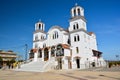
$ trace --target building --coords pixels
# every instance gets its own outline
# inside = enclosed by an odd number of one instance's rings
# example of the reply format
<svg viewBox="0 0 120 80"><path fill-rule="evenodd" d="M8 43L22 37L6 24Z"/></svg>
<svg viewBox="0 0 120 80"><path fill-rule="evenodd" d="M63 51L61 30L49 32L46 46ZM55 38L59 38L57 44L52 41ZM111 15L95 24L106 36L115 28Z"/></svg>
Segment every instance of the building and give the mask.
<svg viewBox="0 0 120 80"><path fill-rule="evenodd" d="M49 32L45 32L45 24L41 21L37 22L35 25L35 31L33 34L33 49L31 49L30 56L29 54L31 60L32 58L32 62L31 66L35 63L40 62L38 63L42 63L38 66L42 65L42 68L45 70L58 69L78 69L76 68L83 69L92 67L96 67L105 66L105 62L102 56L102 52L98 51L97 46L96 36L95 33L87 31L87 25L86 20L84 16L84 10L81 6L75 5L71 10L71 17L69 20L69 26L67 30L66 30L59 26L53 26L47 31Z"/></svg>
<svg viewBox="0 0 120 80"><path fill-rule="evenodd" d="M0 50L0 57L1 57L3 62L12 61L10 60L15 60L17 57L16 53L15 53L12 51L11 50L7 51Z"/></svg>

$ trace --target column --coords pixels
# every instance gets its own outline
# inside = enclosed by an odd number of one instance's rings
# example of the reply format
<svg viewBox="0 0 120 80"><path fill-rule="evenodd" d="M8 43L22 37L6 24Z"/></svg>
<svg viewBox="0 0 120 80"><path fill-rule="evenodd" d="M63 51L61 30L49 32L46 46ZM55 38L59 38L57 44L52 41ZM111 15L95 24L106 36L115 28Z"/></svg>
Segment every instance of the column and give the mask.
<svg viewBox="0 0 120 80"><path fill-rule="evenodd" d="M51 58L51 49L47 50L49 51L49 59L48 60L52 59Z"/></svg>
<svg viewBox="0 0 120 80"><path fill-rule="evenodd" d="M36 62L38 58L38 53L36 51L34 54L34 61Z"/></svg>
<svg viewBox="0 0 120 80"><path fill-rule="evenodd" d="M74 9L72 9L71 12L71 16L74 17Z"/></svg>
<svg viewBox="0 0 120 80"><path fill-rule="evenodd" d="M78 8L76 8L76 16L78 16Z"/></svg>
<svg viewBox="0 0 120 80"><path fill-rule="evenodd" d="M44 48L42 51L42 61L44 61Z"/></svg>

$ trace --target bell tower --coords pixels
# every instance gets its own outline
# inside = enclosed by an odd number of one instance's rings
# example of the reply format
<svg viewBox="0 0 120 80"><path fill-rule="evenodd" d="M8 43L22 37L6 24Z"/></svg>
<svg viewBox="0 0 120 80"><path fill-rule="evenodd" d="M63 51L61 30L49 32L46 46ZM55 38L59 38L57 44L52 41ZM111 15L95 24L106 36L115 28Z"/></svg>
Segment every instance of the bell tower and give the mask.
<svg viewBox="0 0 120 80"><path fill-rule="evenodd" d="M72 18L76 17L77 16L84 16L84 9L81 7L77 5L77 3L74 5L76 6L71 9L71 14Z"/></svg>
<svg viewBox="0 0 120 80"><path fill-rule="evenodd" d="M82 29L86 31L87 30L86 27L86 20L84 16L84 10L80 5L79 7L76 3L75 5L71 10L71 17L69 21L70 23L69 31L77 30Z"/></svg>
<svg viewBox="0 0 120 80"><path fill-rule="evenodd" d="M45 25L40 19L36 24L35 22L35 31L33 35L33 48L38 48L36 49L41 48L43 47L43 41L47 40L46 39Z"/></svg>
<svg viewBox="0 0 120 80"><path fill-rule="evenodd" d="M38 21L35 25L35 30L37 30L44 31L45 27L45 24L43 22L42 23L40 19L39 22Z"/></svg>

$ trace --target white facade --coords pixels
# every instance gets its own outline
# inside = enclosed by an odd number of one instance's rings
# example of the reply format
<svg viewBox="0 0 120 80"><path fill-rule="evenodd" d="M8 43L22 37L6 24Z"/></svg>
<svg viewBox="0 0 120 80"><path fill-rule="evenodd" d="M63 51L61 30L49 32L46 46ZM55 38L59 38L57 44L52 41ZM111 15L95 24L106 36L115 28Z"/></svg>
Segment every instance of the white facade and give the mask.
<svg viewBox="0 0 120 80"><path fill-rule="evenodd" d="M48 66L45 68L54 69L78 69L76 68L83 69L92 67L96 67L105 66L105 64L104 60L101 55L102 53L97 50L97 48L96 35L92 32L87 32L87 29L86 20L84 16L84 9L81 7L76 5L76 6L71 9L71 17L69 21L69 26L67 31L59 26L55 26L51 27L47 33L45 31L45 25L44 23L40 21L35 24L35 31L33 35L33 49L32 49L30 54L30 58L35 58L32 60L36 61L40 60L44 62L49 62L45 65Z"/></svg>

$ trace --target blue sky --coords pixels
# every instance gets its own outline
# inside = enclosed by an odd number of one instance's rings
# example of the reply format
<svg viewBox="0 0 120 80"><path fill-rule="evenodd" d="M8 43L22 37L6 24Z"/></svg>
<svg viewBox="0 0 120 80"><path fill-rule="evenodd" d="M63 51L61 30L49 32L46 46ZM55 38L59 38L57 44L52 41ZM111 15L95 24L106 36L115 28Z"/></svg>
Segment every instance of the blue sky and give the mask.
<svg viewBox="0 0 120 80"><path fill-rule="evenodd" d="M28 44L28 49L31 49L32 47L32 39L34 30L34 26L36 22L40 19L45 23L46 27L46 33L50 27L56 25L62 26L63 28L67 29L67 28L69 25L70 13L71 8L77 3L85 9L85 17L87 21L87 28L90 33L91 31L95 33L97 37L98 47L99 50L103 52L103 57L108 60L114 60L116 59L115 55L120 55L120 33L119 35L120 29L120 0L0 0L0 49L7 50L12 50L16 52L20 55L25 56L25 44Z"/></svg>

